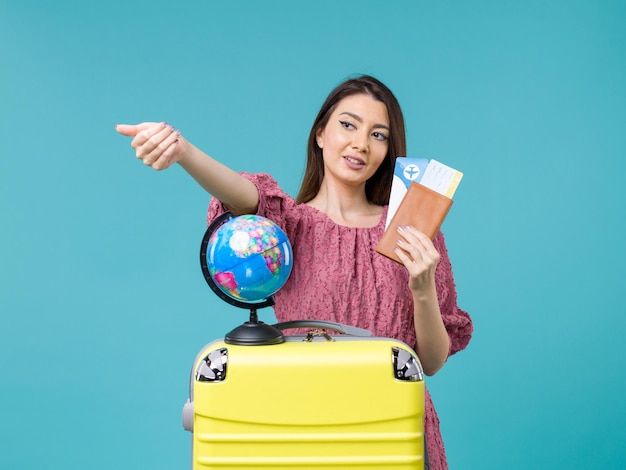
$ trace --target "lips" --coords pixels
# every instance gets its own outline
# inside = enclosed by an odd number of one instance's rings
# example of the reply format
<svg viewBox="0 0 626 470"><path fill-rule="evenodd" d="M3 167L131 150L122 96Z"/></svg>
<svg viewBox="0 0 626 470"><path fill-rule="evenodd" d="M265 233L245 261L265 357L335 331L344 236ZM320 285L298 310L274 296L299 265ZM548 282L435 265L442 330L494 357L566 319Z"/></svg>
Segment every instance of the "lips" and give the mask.
<svg viewBox="0 0 626 470"><path fill-rule="evenodd" d="M343 157L345 162L350 168L357 169L362 167L366 164L364 160L362 158L350 155Z"/></svg>

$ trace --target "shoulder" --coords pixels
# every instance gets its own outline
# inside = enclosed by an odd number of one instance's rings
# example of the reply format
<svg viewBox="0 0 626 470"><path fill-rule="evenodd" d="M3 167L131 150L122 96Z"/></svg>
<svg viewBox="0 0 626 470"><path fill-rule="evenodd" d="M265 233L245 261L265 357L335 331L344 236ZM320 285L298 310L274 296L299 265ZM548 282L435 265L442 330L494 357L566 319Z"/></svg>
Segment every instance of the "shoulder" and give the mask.
<svg viewBox="0 0 626 470"><path fill-rule="evenodd" d="M241 172L240 175L244 177L253 183L258 189L260 193L282 195L290 198L291 196L284 192L274 177L267 173L253 173Z"/></svg>

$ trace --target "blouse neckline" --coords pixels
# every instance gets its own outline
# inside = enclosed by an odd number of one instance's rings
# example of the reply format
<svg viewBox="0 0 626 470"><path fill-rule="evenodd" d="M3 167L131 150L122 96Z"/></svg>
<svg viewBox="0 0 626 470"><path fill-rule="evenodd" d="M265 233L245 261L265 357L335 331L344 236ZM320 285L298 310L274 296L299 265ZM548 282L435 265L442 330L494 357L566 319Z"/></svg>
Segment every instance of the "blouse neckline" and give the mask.
<svg viewBox="0 0 626 470"><path fill-rule="evenodd" d="M388 205L382 206L383 210L381 214L380 219L376 225L369 227L357 227L349 226L337 223L326 214L318 209L308 205L305 203L299 204L304 207L313 214L331 224L341 229L352 230L352 229L361 230L372 230L377 229L384 225L386 221L388 209Z"/></svg>

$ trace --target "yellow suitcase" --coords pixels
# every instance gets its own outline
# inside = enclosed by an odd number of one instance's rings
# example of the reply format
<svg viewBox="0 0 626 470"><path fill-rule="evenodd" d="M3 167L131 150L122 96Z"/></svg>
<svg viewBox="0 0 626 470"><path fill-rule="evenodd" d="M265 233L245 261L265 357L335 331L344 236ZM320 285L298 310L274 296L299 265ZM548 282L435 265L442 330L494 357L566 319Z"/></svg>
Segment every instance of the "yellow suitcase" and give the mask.
<svg viewBox="0 0 626 470"><path fill-rule="evenodd" d="M316 328L306 335L285 336L284 343L253 346L226 339L216 340L203 347L192 366L189 398L183 409L183 424L192 434L192 469L326 469L423 469L427 458L424 442L424 381L422 368L414 351L405 344L395 339L372 337L370 331L329 322L303 321L274 325L279 330L294 328ZM329 335L327 330L342 333Z"/></svg>

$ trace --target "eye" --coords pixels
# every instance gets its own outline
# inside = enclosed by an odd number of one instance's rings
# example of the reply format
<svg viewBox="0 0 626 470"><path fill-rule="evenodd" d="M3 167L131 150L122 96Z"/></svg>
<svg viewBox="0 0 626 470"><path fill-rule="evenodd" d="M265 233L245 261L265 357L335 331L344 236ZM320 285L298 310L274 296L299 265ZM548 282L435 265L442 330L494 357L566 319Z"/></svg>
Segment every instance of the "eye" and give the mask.
<svg viewBox="0 0 626 470"><path fill-rule="evenodd" d="M373 132L372 135L375 139L379 140L384 141L388 140L388 138L385 134L375 131L377 132Z"/></svg>
<svg viewBox="0 0 626 470"><path fill-rule="evenodd" d="M339 121L343 128L344 127L346 129L354 129L355 127L351 122L347 121L339 120L341 121Z"/></svg>

